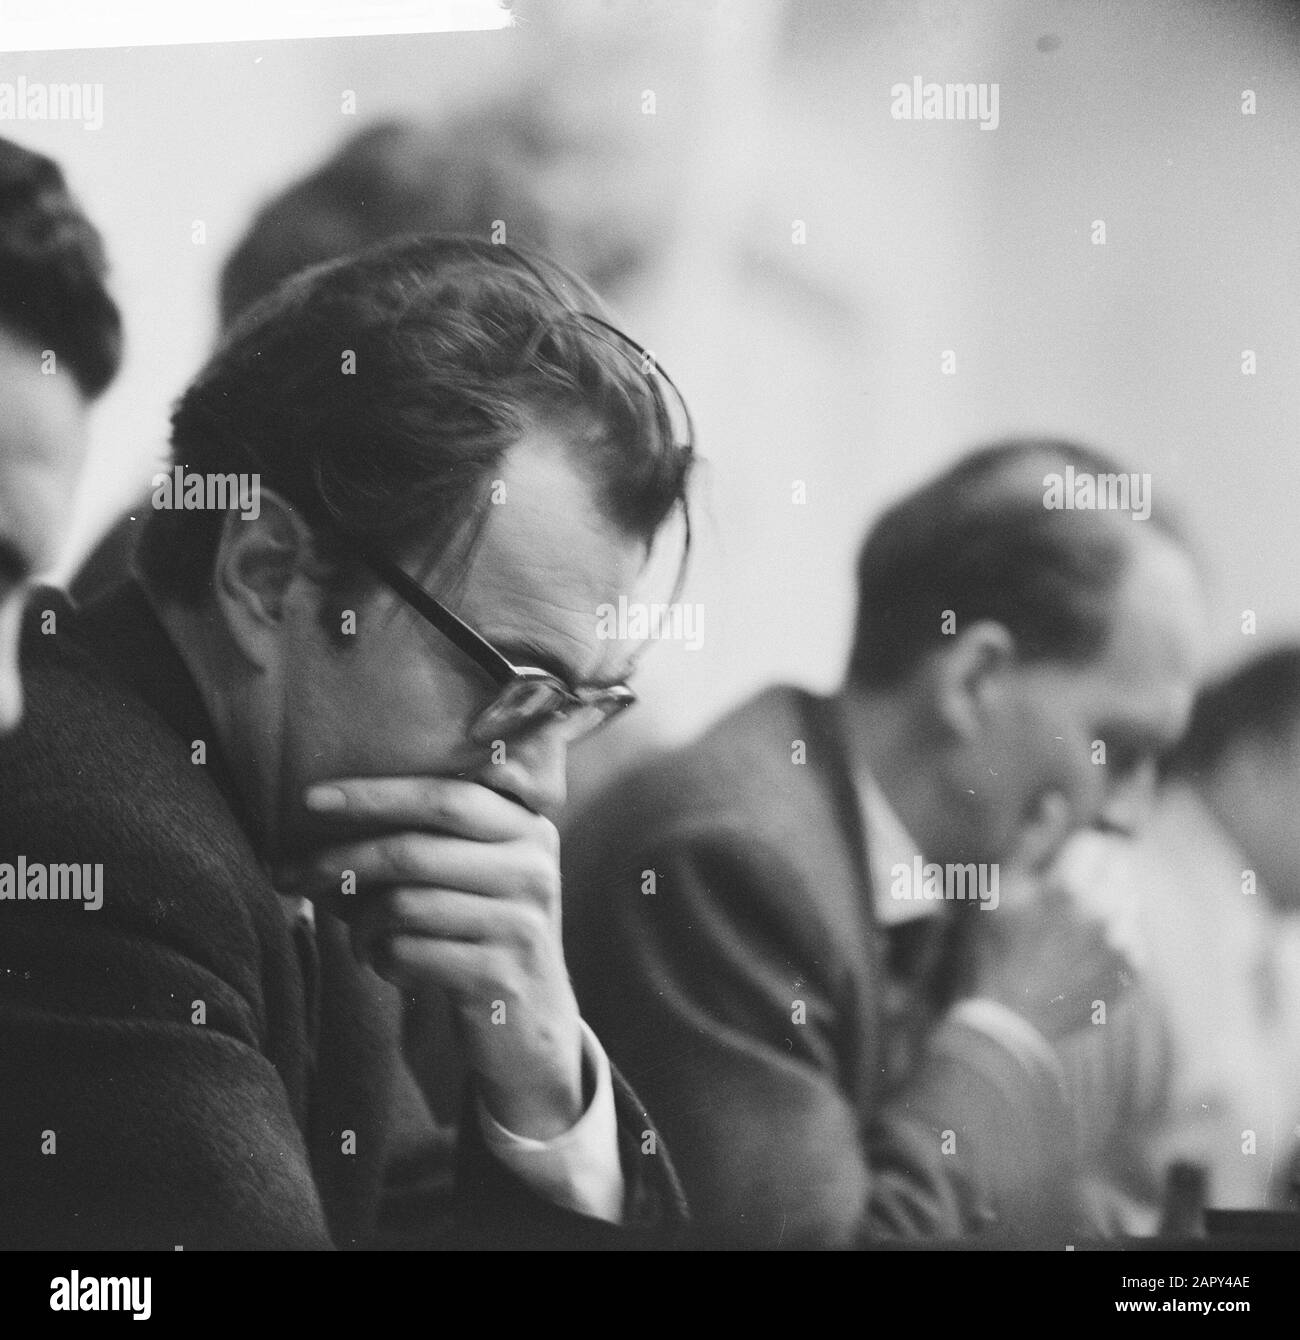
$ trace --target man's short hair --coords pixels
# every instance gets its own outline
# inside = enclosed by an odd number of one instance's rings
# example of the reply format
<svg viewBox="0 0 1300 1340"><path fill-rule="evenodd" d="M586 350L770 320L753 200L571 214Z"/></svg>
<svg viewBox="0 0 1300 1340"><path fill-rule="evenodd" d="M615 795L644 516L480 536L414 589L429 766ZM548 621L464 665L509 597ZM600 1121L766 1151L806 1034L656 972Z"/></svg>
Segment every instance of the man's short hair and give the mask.
<svg viewBox="0 0 1300 1340"><path fill-rule="evenodd" d="M119 312L104 283L108 267L100 237L67 190L60 168L51 160L0 137L0 325L53 353L70 371L86 398L97 396L112 380L121 359L122 329Z"/></svg>
<svg viewBox="0 0 1300 1340"><path fill-rule="evenodd" d="M684 435L674 432L674 391L647 354L607 323L598 301L580 280L547 261L475 239L431 236L408 238L297 274L238 320L172 414L172 461L190 474L252 473L298 507L316 529L324 556L346 566L349 540L399 555L417 546L431 561L484 512L502 457L532 423L559 424L608 519L648 544L675 506L686 512L686 487L693 456L683 404ZM141 539L137 565L148 587L163 598L195 606L206 597L224 512L176 509L151 512Z"/></svg>
<svg viewBox="0 0 1300 1340"><path fill-rule="evenodd" d="M1107 606L1123 574L1138 533L1150 527L1186 546L1179 524L1163 510L1136 524L1128 513L1050 509L1046 504L1045 476L1069 467L1094 476L1122 474L1120 467L1099 452L1070 441L1045 438L1007 439L974 451L886 511L867 536L858 561L858 615L849 668L849 682L866 689L885 689L898 686L951 634L982 620L993 620L1010 630L1020 659L1082 663L1104 650L1110 625Z"/></svg>
<svg viewBox="0 0 1300 1340"><path fill-rule="evenodd" d="M1216 770L1234 746L1244 743L1266 745L1295 740L1300 721L1300 644L1288 643L1261 654L1204 687L1198 695L1185 735L1166 762L1165 774L1188 779Z"/></svg>

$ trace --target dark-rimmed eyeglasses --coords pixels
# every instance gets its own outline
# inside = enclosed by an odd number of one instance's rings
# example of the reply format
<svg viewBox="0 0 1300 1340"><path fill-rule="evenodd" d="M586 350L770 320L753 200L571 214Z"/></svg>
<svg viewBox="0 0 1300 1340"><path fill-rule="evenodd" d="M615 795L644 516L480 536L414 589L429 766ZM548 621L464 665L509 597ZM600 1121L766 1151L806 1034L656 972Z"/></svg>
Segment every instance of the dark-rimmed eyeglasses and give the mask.
<svg viewBox="0 0 1300 1340"><path fill-rule="evenodd" d="M606 687L570 686L553 674L539 668L515 665L485 638L419 584L388 555L363 542L352 539L350 546L359 558L389 588L484 671L498 685L498 693L473 719L467 731L471 739L480 744L515 737L546 723L562 722L568 743L588 735L637 702L635 692L622 683Z"/></svg>

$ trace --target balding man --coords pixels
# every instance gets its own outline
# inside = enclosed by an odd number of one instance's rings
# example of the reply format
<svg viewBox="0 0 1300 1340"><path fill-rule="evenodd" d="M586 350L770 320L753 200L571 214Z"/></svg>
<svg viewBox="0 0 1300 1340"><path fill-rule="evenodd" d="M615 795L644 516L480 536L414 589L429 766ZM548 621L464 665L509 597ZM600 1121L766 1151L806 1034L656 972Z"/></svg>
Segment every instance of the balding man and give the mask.
<svg viewBox="0 0 1300 1340"><path fill-rule="evenodd" d="M1204 636L1200 581L1180 538L1141 497L1141 509L1095 506L1121 498L1115 465L1071 442L1015 441L972 454L890 509L871 531L859 560L859 622L844 687L826 699L789 687L768 688L687 748L638 769L570 825L565 847L568 939L580 1001L672 1140L692 1206L708 1241L753 1246L843 1245L882 1238L953 1237L986 1230L1036 1242L1069 1223L1074 1140L1056 1042L1089 1023L1094 1001L1113 997L1119 968L1099 924L1023 897L1071 832L1092 825L1129 832L1141 818L1157 755L1179 737L1191 705ZM1075 488L1063 507L1063 482L1092 478L1091 508Z"/></svg>

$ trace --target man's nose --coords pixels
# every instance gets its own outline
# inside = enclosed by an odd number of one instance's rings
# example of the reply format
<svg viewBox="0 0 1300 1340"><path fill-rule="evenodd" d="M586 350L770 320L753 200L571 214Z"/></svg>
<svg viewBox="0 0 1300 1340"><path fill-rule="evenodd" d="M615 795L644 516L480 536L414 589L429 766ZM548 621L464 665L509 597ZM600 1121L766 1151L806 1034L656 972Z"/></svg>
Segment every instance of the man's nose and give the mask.
<svg viewBox="0 0 1300 1340"><path fill-rule="evenodd" d="M567 799L567 741L561 722L538 727L521 736L495 742L491 749L491 761L481 774L481 780L489 786L512 793L529 808L555 822Z"/></svg>
<svg viewBox="0 0 1300 1340"><path fill-rule="evenodd" d="M1094 825L1097 830L1125 837L1133 837L1148 821L1155 802L1157 771L1154 759L1144 759L1113 784L1106 796Z"/></svg>

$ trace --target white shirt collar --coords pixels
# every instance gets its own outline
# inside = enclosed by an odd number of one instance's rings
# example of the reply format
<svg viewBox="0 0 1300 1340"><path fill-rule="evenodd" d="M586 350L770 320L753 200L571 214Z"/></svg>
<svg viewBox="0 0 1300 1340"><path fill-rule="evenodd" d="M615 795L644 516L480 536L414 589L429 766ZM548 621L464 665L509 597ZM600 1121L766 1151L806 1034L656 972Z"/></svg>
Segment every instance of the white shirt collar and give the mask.
<svg viewBox="0 0 1300 1340"><path fill-rule="evenodd" d="M297 895L278 893L283 914L291 928L298 923L302 923L313 935L316 928L315 924L314 905L308 898Z"/></svg>
<svg viewBox="0 0 1300 1340"><path fill-rule="evenodd" d="M923 917L939 914L941 903L937 900L895 898L891 896L895 867L902 865L911 870L919 848L871 774L859 768L854 775L855 790L858 797L869 862L873 909L876 923L887 928Z"/></svg>

